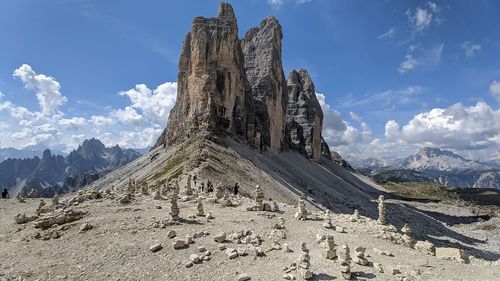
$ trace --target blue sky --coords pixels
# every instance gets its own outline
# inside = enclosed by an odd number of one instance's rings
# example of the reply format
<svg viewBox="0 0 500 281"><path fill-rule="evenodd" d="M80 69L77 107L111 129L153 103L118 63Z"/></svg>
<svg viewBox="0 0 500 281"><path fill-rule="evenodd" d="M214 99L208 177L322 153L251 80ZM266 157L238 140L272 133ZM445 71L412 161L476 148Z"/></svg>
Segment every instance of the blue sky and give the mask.
<svg viewBox="0 0 500 281"><path fill-rule="evenodd" d="M347 157L394 157L406 154L426 145L454 150L466 156L485 160L500 157L500 82L500 20L497 15L500 5L498 1L387 1L269 0L231 1L237 15L241 36L268 15L275 15L283 26L283 58L285 74L294 68L306 68L312 76L325 113L324 135L331 146ZM193 0L173 1L21 0L0 2L0 128L8 136L0 141L0 147L38 144L62 150L71 149L85 138L98 137L109 145L117 143L127 147L144 147L154 142L166 123L169 109L174 104L178 57L183 39L195 16L215 16L219 1Z"/></svg>

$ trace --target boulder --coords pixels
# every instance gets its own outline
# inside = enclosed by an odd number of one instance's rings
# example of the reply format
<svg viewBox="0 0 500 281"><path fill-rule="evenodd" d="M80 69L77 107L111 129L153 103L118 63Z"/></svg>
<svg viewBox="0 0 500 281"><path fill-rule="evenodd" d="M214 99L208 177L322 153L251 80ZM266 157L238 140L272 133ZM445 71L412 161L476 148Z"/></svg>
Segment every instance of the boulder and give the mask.
<svg viewBox="0 0 500 281"><path fill-rule="evenodd" d="M184 248L188 246L188 244L185 240L181 239L176 239L174 240L173 240L172 244L175 250L176 249L180 249Z"/></svg>
<svg viewBox="0 0 500 281"><path fill-rule="evenodd" d="M415 249L420 251L431 255L435 255L435 249L434 245L430 242L426 241L417 241L414 245L414 247Z"/></svg>
<svg viewBox="0 0 500 281"><path fill-rule="evenodd" d="M27 217L24 213L19 213L21 214L18 214L14 216L14 221L15 219L16 224L23 224L28 222L29 221Z"/></svg>
<svg viewBox="0 0 500 281"><path fill-rule="evenodd" d="M469 263L469 258L468 256L462 249L454 248L436 247L435 252L437 258L442 259L451 260L455 260L459 261L463 263Z"/></svg>

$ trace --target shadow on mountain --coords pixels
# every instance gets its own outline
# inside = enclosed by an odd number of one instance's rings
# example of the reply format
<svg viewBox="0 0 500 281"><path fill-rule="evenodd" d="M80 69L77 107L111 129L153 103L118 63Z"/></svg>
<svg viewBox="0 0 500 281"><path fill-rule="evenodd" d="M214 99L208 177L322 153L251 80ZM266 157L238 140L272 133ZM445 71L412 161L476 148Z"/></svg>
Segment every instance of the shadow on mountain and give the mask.
<svg viewBox="0 0 500 281"><path fill-rule="evenodd" d="M233 144L232 147L242 156L246 158L298 197L303 193L308 196L308 204L320 210L322 205L337 213L352 214L355 208L364 216L376 220L378 216L377 199L379 195L383 195L387 199L402 199L402 198L380 190L374 187L372 183L362 177L348 171L332 161L322 160L318 163L313 162L294 152L273 153L275 152L258 153L241 145L238 149ZM473 216L461 217L420 210L413 206L397 203L386 202L387 210L387 219L389 223L394 225L397 229L401 229L406 222L414 229L414 237L419 240L427 240L433 243L438 247L456 247L461 248L478 257L488 260L496 260L500 257L500 253L481 250L473 247L474 245L485 244L486 241L474 238L461 234L446 227L443 223L450 225L474 223L482 219L487 220L489 216ZM446 237L461 243L440 240L434 237ZM423 200L423 204L434 200Z"/></svg>

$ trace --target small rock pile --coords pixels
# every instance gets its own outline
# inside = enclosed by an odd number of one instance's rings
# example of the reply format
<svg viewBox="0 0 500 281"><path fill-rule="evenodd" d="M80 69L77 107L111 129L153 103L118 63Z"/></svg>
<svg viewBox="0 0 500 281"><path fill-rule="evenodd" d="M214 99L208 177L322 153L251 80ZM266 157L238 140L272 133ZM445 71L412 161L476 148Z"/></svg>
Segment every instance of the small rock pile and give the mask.
<svg viewBox="0 0 500 281"><path fill-rule="evenodd" d="M345 244L340 247L338 258L338 259L340 263L340 269L341 273L344 278L344 279L349 280L351 279L350 262L351 260L350 255L350 251L348 245Z"/></svg>
<svg viewBox="0 0 500 281"><path fill-rule="evenodd" d="M331 220L331 216L329 211L328 208L325 212L324 221L323 226L328 229L334 228L333 227Z"/></svg>
<svg viewBox="0 0 500 281"><path fill-rule="evenodd" d="M386 210L384 196L382 195L380 195L378 201L378 208L379 214L377 222L381 225L385 225L386 223Z"/></svg>
<svg viewBox="0 0 500 281"><path fill-rule="evenodd" d="M332 260L333 259L337 257L336 250L335 251L334 236L332 235L328 235L327 234L326 239L323 243L323 247L325 248L323 256L324 256L324 258Z"/></svg>
<svg viewBox="0 0 500 281"><path fill-rule="evenodd" d="M365 257L365 253L366 249L365 247L358 247L356 248L355 249L355 257L353 258L353 262L360 265L364 266L368 265L368 261Z"/></svg>
<svg viewBox="0 0 500 281"><path fill-rule="evenodd" d="M295 218L296 218L300 220L307 220L307 216L308 214L306 209L304 197L302 195L299 199L298 204L298 212L295 213Z"/></svg>

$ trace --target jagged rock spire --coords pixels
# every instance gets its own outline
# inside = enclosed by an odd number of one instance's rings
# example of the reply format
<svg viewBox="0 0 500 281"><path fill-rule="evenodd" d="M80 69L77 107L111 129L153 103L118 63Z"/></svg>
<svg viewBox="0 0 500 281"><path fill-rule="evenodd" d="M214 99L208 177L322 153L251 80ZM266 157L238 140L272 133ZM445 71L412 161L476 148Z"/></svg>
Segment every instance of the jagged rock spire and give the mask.
<svg viewBox="0 0 500 281"><path fill-rule="evenodd" d="M155 146L177 144L196 134L229 135L243 140L261 150L271 149L277 151L288 149L295 150L316 161L323 157L330 158L330 150L321 135L323 120L323 113L316 97L314 85L306 70L293 70L286 81L282 65L282 29L277 19L270 16L261 22L260 26L249 30L240 42L238 35L237 19L230 4L221 1L217 17L211 18L197 17L193 20L192 29L185 37L179 62L177 97L176 103L170 113L167 127L159 138Z"/></svg>
<svg viewBox="0 0 500 281"><path fill-rule="evenodd" d="M179 143L197 133L203 131L219 134L227 133L248 140L250 144L254 143L256 134L254 122L253 103L249 86L243 66L243 57L238 36L237 22L230 4L222 2L219 8L218 17L214 18L197 17L193 20L192 31L186 35L179 63L177 101L170 114L166 131L160 137L156 145Z"/></svg>
<svg viewBox="0 0 500 281"><path fill-rule="evenodd" d="M245 35L241 42L244 57L245 69L248 80L250 84L254 100L257 123L261 134L261 151L268 147L276 151L281 151L284 142L286 106L287 99L286 88L286 81L283 70L282 63L282 29L280 24L276 18L272 17L268 17L261 22L260 26L250 29Z"/></svg>
<svg viewBox="0 0 500 281"><path fill-rule="evenodd" d="M311 78L306 70L302 69L292 71L289 75L287 80L288 92L288 100L286 116L286 132L287 142L290 148L304 154L308 157L317 161L321 158L324 147L328 148L322 137L323 113L315 92L315 88Z"/></svg>

